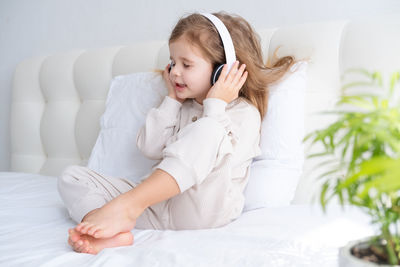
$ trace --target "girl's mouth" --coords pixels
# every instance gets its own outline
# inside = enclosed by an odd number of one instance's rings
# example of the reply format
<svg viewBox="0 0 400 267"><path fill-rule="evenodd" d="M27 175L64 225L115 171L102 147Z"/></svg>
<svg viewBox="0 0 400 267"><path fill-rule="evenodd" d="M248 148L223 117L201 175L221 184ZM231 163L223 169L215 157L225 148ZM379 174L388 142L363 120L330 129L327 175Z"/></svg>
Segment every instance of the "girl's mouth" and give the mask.
<svg viewBox="0 0 400 267"><path fill-rule="evenodd" d="M185 89L186 85L185 84L175 83L175 87L177 91L183 91Z"/></svg>

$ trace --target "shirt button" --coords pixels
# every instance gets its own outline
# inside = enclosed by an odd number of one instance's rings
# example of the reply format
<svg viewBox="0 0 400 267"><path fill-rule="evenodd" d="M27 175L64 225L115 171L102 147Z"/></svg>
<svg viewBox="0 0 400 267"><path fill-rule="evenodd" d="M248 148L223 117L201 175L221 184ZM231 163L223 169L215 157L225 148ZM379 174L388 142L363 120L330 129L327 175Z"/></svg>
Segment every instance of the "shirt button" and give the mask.
<svg viewBox="0 0 400 267"><path fill-rule="evenodd" d="M195 122L197 120L197 116L195 116L192 118L192 122Z"/></svg>

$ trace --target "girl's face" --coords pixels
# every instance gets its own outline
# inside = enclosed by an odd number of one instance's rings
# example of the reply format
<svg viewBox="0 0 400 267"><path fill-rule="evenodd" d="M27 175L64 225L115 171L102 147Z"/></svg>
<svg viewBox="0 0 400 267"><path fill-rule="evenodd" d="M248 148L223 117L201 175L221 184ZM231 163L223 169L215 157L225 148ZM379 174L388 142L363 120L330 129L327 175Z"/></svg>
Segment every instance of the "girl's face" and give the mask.
<svg viewBox="0 0 400 267"><path fill-rule="evenodd" d="M190 98L194 98L198 103L202 104L207 95L208 92L211 87L210 80L213 68L211 63L204 58L198 48L190 44L185 38L182 37L177 40L169 44L171 63L170 80L174 86L177 97L183 99Z"/></svg>

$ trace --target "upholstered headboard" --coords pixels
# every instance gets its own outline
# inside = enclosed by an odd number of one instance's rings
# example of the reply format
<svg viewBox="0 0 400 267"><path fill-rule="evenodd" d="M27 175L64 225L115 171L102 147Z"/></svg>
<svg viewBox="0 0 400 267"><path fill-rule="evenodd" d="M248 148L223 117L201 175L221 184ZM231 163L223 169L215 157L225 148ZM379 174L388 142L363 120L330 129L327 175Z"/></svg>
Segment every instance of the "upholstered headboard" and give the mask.
<svg viewBox="0 0 400 267"><path fill-rule="evenodd" d="M164 67L168 62L169 55L166 41L160 41L88 50L71 51L59 54L28 59L20 63L16 69L13 83L11 119L11 171L38 173L57 176L67 165L74 164L86 165L99 130L99 119L104 110L106 98L111 79L116 76L141 71L149 71ZM265 56L271 56L279 45L279 56L290 54L298 58L309 58L308 83L306 94L306 133L326 123L323 118L311 114L333 106L339 93L341 73L351 67L363 67L385 71L400 70L400 15L397 19L361 21L357 22L337 21L298 25L288 27L258 31L261 38ZM294 202L301 203L310 201L310 189L314 182L307 174L313 165L306 160L303 177L299 184Z"/></svg>

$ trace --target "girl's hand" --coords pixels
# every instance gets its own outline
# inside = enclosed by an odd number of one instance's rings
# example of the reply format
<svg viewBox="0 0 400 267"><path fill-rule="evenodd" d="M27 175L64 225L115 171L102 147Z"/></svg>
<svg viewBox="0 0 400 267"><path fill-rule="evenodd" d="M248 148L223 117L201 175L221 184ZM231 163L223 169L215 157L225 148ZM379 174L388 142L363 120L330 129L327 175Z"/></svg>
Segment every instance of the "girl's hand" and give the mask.
<svg viewBox="0 0 400 267"><path fill-rule="evenodd" d="M229 73L227 75L227 65L225 64L223 68L220 76L217 81L210 89L206 97L207 98L218 98L223 100L228 103L229 103L238 97L239 91L242 87L247 79L248 73L247 71L244 72L246 65L242 64L238 70L239 63L237 60L232 67Z"/></svg>
<svg viewBox="0 0 400 267"><path fill-rule="evenodd" d="M163 73L163 78L165 82L168 89L168 96L180 102L181 103L183 103L185 99L181 99L176 96L176 94L175 90L174 85L171 81L170 79L170 75L169 70L170 64L168 64L164 70Z"/></svg>

